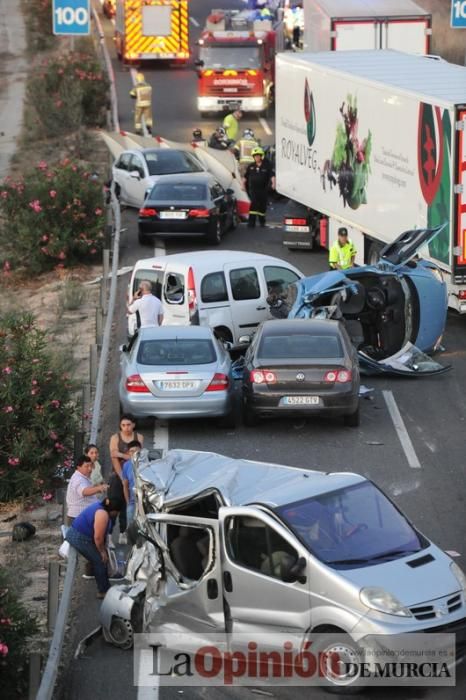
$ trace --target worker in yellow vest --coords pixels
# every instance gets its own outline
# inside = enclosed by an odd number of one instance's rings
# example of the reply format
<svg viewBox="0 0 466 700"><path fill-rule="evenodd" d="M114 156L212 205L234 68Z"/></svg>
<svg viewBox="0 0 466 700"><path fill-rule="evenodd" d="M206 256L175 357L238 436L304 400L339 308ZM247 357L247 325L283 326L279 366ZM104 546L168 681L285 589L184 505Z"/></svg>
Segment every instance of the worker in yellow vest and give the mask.
<svg viewBox="0 0 466 700"><path fill-rule="evenodd" d="M153 122L152 115L152 88L145 80L144 73L138 72L136 76L136 84L130 92L130 97L136 100L134 116L134 128L137 133L142 133L142 125L143 119L148 132L151 134Z"/></svg>
<svg viewBox="0 0 466 700"><path fill-rule="evenodd" d="M226 115L223 121L223 128L225 129L228 140L232 143L234 143L237 141L239 132L239 122L242 117L242 113L240 109L236 108L232 113Z"/></svg>
<svg viewBox="0 0 466 700"><path fill-rule="evenodd" d="M239 162L241 175L244 176L246 169L249 164L254 162L254 158L252 154L253 149L259 146L259 144L255 137L254 132L248 128L243 131L242 138L236 142L234 149L235 154Z"/></svg>
<svg viewBox="0 0 466 700"><path fill-rule="evenodd" d="M354 262L357 252L355 247L351 240L348 237L348 230L344 227L340 227L338 230L338 235L337 239L330 249L329 254L329 268L343 270L348 269L354 266Z"/></svg>

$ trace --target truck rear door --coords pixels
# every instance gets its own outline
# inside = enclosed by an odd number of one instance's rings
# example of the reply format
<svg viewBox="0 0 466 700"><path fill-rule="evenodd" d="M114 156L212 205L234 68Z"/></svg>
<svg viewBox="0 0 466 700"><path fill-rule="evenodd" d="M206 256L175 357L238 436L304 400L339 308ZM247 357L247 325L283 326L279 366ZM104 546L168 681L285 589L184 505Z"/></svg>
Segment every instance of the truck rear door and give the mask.
<svg viewBox="0 0 466 700"><path fill-rule="evenodd" d="M393 19L382 23L382 42L380 48L385 49L389 49L418 54L427 54L430 50L430 18L420 18L418 19Z"/></svg>
<svg viewBox="0 0 466 700"><path fill-rule="evenodd" d="M455 224L452 237L452 265L453 281L457 284L461 285L466 283L466 108L462 109L460 108L457 113L457 123L463 128L457 129L457 133L456 184L461 186L455 196L455 201L454 218Z"/></svg>
<svg viewBox="0 0 466 700"><path fill-rule="evenodd" d="M378 23L373 20L332 20L331 35L331 50L371 50L379 48L379 41Z"/></svg>

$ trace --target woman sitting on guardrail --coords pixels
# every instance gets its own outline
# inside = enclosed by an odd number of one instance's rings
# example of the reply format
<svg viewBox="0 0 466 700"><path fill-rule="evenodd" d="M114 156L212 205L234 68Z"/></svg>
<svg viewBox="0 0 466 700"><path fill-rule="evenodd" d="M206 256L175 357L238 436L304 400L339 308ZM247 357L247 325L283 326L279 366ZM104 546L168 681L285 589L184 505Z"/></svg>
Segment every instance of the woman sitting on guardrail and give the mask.
<svg viewBox="0 0 466 700"><path fill-rule="evenodd" d="M97 598L103 598L110 586L110 581L107 569L108 560L107 539L113 529L113 521L125 505L124 500L107 497L104 501L92 504L76 517L67 531L65 539L87 560L92 563L98 590Z"/></svg>

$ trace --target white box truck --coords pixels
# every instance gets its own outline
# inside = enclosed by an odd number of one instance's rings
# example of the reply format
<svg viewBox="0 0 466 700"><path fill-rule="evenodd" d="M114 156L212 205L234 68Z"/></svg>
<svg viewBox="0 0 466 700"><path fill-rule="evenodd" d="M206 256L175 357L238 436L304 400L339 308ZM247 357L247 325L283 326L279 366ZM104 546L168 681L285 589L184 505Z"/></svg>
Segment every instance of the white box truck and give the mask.
<svg viewBox="0 0 466 700"><path fill-rule="evenodd" d="M278 192L300 204L308 212L307 220L298 219L287 223L306 224L312 229L301 225L285 227L284 243L290 247L311 247L314 239L326 248L334 241L340 224L349 227L350 236L357 247L356 264L373 263L383 245L392 242L403 230L436 226L444 222L449 224L421 253L438 265L449 287L449 305L461 312L466 312L466 68L437 59L392 51L356 51L304 54L278 54L277 59L276 109L276 171Z"/></svg>
<svg viewBox="0 0 466 700"><path fill-rule="evenodd" d="M423 54L430 53L430 43L432 20L431 15L411 0L305 0L303 4L304 20L303 47L304 51L350 50L365 49L391 49Z"/></svg>

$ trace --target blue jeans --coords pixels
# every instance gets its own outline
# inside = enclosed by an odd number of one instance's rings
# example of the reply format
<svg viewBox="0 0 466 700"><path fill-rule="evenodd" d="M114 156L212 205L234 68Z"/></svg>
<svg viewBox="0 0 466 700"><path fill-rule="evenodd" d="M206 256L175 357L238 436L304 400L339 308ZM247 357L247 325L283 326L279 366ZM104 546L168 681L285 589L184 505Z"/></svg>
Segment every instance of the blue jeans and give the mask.
<svg viewBox="0 0 466 700"><path fill-rule="evenodd" d="M86 559L92 563L97 586L100 593L106 593L110 586L106 565L103 560L92 539L80 533L72 527L69 527L65 539Z"/></svg>
<svg viewBox="0 0 466 700"><path fill-rule="evenodd" d="M126 513L127 525L128 525L133 521L135 514L135 502L127 504L126 509Z"/></svg>

